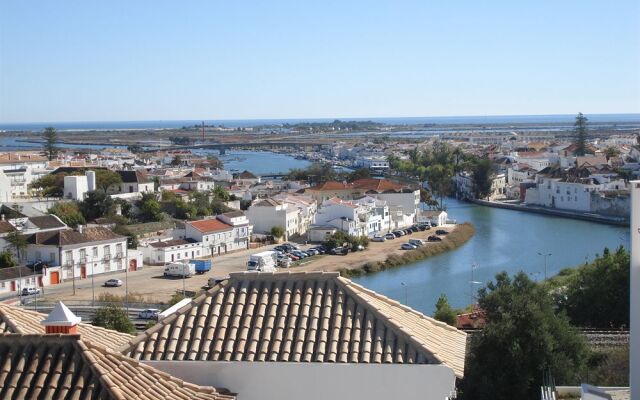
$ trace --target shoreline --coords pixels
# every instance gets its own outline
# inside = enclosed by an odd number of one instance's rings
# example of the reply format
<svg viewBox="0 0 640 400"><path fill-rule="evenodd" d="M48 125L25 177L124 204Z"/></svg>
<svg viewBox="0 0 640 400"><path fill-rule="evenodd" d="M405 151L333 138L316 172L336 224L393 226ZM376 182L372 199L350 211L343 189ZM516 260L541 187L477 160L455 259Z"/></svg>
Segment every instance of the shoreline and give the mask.
<svg viewBox="0 0 640 400"><path fill-rule="evenodd" d="M475 228L469 221L455 226L440 242L427 242L422 246L414 250L403 251L401 254L393 253L389 255L382 261L367 261L361 264L346 267L338 269L339 274L347 278L357 277L399 267L429 258L433 256L457 249L469 241L475 233Z"/></svg>
<svg viewBox="0 0 640 400"><path fill-rule="evenodd" d="M540 207L525 206L514 204L476 199L468 199L467 201L471 203L483 206L533 213L580 220L617 226L629 226L629 220L616 217L610 217L583 213L566 210L552 209Z"/></svg>

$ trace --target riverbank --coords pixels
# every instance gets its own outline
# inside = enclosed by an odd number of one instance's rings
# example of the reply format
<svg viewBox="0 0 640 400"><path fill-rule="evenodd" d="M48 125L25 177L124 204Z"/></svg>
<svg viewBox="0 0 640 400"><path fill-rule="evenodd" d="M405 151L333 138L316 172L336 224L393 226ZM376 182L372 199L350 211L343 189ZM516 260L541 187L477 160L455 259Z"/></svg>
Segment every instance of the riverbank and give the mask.
<svg viewBox="0 0 640 400"><path fill-rule="evenodd" d="M456 249L466 243L475 233L475 227L470 223L467 222L457 225L452 229L444 229L449 232L446 236L442 236L442 242L427 242L422 246L414 250L398 250L391 253L385 251L386 258L380 261L373 261L369 260L361 263L338 269L341 275L347 277L355 277L386 270L425 259L442 253ZM420 233L434 234L436 232L430 231ZM399 247L403 241L398 241L396 247Z"/></svg>
<svg viewBox="0 0 640 400"><path fill-rule="evenodd" d="M480 205L491 207L513 210L518 211L535 213L560 217L613 225L618 226L629 226L629 220L621 217L611 217L593 214L583 213L564 210L553 209L515 204L500 202L475 199L470 199L469 202Z"/></svg>

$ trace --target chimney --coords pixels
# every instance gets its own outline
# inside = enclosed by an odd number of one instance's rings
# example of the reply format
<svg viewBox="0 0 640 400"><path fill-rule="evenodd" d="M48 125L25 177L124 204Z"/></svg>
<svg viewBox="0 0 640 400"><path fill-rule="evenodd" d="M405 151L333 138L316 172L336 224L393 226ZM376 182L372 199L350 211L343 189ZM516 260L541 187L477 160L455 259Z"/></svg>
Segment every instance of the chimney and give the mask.
<svg viewBox="0 0 640 400"><path fill-rule="evenodd" d="M45 332L48 334L77 334L77 325L81 320L81 318L76 316L60 301L59 301L45 320L40 323L45 326Z"/></svg>
<svg viewBox="0 0 640 400"><path fill-rule="evenodd" d="M91 170L89 170L85 172L85 176L87 177L87 189L88 191L92 191L96 190L96 180L95 171Z"/></svg>

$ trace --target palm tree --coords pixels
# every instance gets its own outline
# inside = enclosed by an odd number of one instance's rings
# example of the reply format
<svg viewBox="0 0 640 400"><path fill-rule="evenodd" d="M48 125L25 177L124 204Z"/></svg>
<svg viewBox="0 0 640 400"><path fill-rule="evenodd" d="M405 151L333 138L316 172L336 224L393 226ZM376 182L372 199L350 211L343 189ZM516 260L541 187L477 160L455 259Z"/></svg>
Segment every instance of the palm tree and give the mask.
<svg viewBox="0 0 640 400"><path fill-rule="evenodd" d="M27 237L16 230L14 230L8 234L4 239L10 244L14 251L18 260L21 261L24 255L24 251L28 246Z"/></svg>

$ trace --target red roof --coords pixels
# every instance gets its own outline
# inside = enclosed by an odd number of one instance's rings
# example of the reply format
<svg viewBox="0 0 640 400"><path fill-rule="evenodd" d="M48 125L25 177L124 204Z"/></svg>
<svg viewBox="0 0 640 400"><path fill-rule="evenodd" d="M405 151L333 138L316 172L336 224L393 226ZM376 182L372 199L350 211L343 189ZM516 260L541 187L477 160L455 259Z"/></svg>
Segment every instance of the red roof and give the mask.
<svg viewBox="0 0 640 400"><path fill-rule="evenodd" d="M231 230L233 227L217 219L205 219L207 220L202 220L190 222L187 223L189 224L199 231L205 233L209 233L213 232Z"/></svg>
<svg viewBox="0 0 640 400"><path fill-rule="evenodd" d="M365 178L354 181L352 184L354 188L361 189L374 190L379 192L383 191L392 190L402 190L403 186L397 183L384 179Z"/></svg>
<svg viewBox="0 0 640 400"><path fill-rule="evenodd" d="M328 182L323 182L323 183L314 187L310 188L310 190L344 190L349 189L352 187L350 185L345 183L334 181L326 181Z"/></svg>

